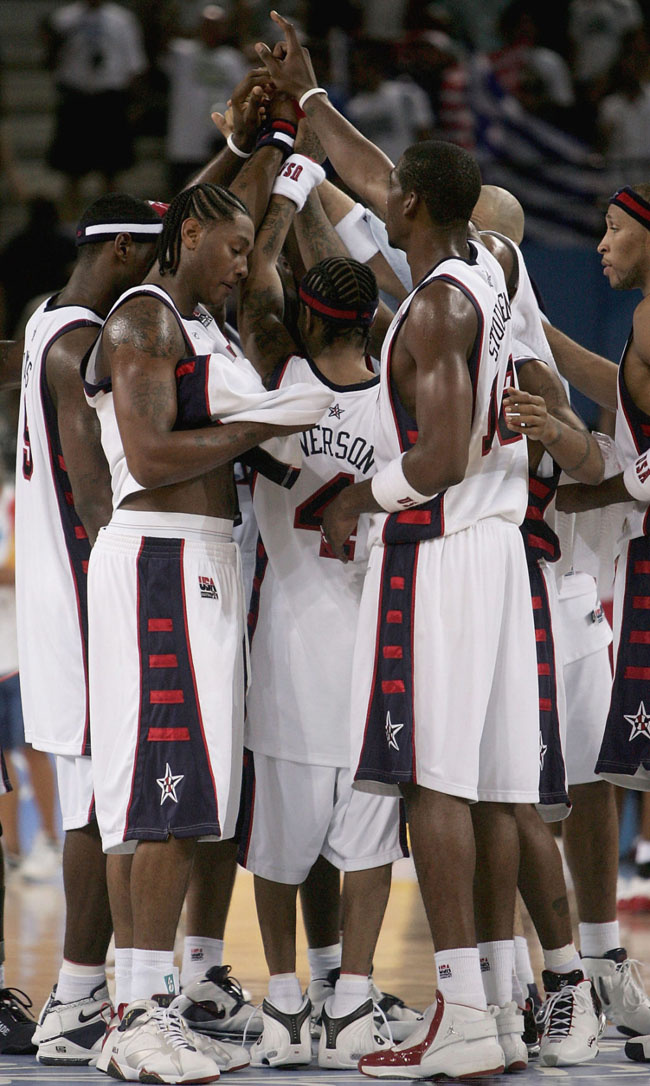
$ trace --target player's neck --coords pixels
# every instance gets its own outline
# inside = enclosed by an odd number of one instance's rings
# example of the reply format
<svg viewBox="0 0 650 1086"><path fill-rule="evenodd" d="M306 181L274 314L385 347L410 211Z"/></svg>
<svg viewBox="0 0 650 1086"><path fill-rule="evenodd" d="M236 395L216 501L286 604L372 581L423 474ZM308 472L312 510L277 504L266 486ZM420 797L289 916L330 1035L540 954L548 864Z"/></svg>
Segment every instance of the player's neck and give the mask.
<svg viewBox="0 0 650 1086"><path fill-rule="evenodd" d="M443 260L451 258L469 259L470 253L467 238L467 228L445 232L435 230L421 229L413 232L409 238L407 250L407 258L412 274L414 284L419 282L429 271Z"/></svg>
<svg viewBox="0 0 650 1086"><path fill-rule="evenodd" d="M88 268L78 265L74 268L69 280L59 293L57 299L57 305L75 305L90 309L99 315L105 317L108 313L119 295L120 291L113 283L104 282L99 278L88 273Z"/></svg>
<svg viewBox="0 0 650 1086"><path fill-rule="evenodd" d="M335 344L316 353L313 357L314 364L326 379L332 383L340 386L357 384L372 379L374 375L368 368L365 355L360 351L358 346L345 348Z"/></svg>

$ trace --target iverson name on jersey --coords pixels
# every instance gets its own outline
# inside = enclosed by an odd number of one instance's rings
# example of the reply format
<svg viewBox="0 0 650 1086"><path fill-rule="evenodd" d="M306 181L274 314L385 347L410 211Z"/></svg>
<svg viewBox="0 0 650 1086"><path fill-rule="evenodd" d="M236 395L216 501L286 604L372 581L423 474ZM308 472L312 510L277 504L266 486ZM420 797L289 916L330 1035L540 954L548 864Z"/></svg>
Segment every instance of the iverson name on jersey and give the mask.
<svg viewBox="0 0 650 1086"><path fill-rule="evenodd" d="M317 425L310 430L303 433L300 439L302 451L305 458L318 454L338 460L345 461L364 475L368 473L374 466L374 446L359 436L355 437L345 430L334 430L330 427Z"/></svg>

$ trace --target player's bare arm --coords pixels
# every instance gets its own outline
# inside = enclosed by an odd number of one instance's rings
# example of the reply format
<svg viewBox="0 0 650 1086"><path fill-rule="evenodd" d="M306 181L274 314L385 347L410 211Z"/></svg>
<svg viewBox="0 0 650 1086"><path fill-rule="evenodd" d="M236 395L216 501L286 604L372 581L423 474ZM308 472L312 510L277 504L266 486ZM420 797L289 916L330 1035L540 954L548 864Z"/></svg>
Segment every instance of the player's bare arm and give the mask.
<svg viewBox="0 0 650 1086"><path fill-rule="evenodd" d="M272 188L283 159L282 151L275 146L266 146L258 149L252 157L246 161L235 179L230 186L230 190L244 202L248 209L256 231L264 218ZM292 101L282 94L275 94L268 107L269 116L273 119L283 119L295 123L295 110Z"/></svg>
<svg viewBox="0 0 650 1086"><path fill-rule="evenodd" d="M529 458L534 471L545 448L563 470L583 483L596 484L603 479L604 465L601 451L596 440L571 407L561 383L551 369L540 360L530 358L518 370L520 388L509 388L504 395L504 412L508 428L523 435L539 446L538 450L529 447Z"/></svg>
<svg viewBox="0 0 650 1086"><path fill-rule="evenodd" d="M615 411L617 406L617 390L618 368L615 363L583 347L555 327L545 323L544 330L560 373L578 390L609 410Z"/></svg>
<svg viewBox="0 0 650 1086"><path fill-rule="evenodd" d="M72 490L75 508L93 544L99 529L109 522L112 511L112 501L110 472L102 449L99 424L96 412L86 403L79 371L79 361L94 344L99 329L95 327L74 330L61 337L50 350L47 357L47 381L55 405L63 455Z"/></svg>
<svg viewBox="0 0 650 1086"><path fill-rule="evenodd" d="M236 422L193 430L173 431L177 410L175 366L187 351L180 330L171 311L154 299L141 297L125 303L106 324L102 339L104 364L110 365L116 413L128 466L135 479L148 490L194 479L230 462L242 453L270 437L295 432L290 428L260 423Z"/></svg>
<svg viewBox="0 0 650 1086"><path fill-rule="evenodd" d="M22 371L22 362L24 347L24 336L17 340L0 340L0 388L6 390L20 387Z"/></svg>
<svg viewBox="0 0 650 1086"><path fill-rule="evenodd" d="M230 134L236 148L244 154L251 154L254 148L259 125L265 109L265 94L257 73L249 72L234 89L231 96L228 117L218 113L211 114L213 121L226 140ZM208 182L227 187L231 187L242 167L243 159L227 144L218 153L191 181L191 185L204 182Z"/></svg>
<svg viewBox="0 0 650 1086"><path fill-rule="evenodd" d="M468 363L477 332L477 320L474 308L461 292L445 283L435 282L424 288L413 301L407 320L396 342L393 376L403 404L418 422L418 436L415 445L403 456L402 467L407 482L421 494L433 495L462 481L467 465L471 426L473 396ZM353 530L360 513L382 510L373 495L370 480L345 488L324 511L323 526L326 537L338 558L345 560L343 545Z"/></svg>
<svg viewBox="0 0 650 1086"><path fill-rule="evenodd" d="M324 94L311 95L302 105L323 146L326 153L340 177L357 193L365 203L383 217L389 177L392 166L390 159L368 140L335 109ZM256 44L256 50L276 86L296 99L318 85L308 51L300 45L293 25L273 10L270 15L285 34L286 52L283 58L275 57L269 47L262 43Z"/></svg>
<svg viewBox="0 0 650 1086"><path fill-rule="evenodd" d="M623 473L608 479L596 486L590 486L582 484L571 484L558 487L556 498L556 507L559 511L567 513L576 513L596 509L623 502L630 502L632 498L626 489L623 480Z"/></svg>
<svg viewBox="0 0 650 1086"><path fill-rule="evenodd" d="M276 264L296 211L296 204L288 198L280 195L273 195L263 222L257 234L254 248L250 260L248 277L240 284L239 327L243 350L262 377L268 377L278 365L296 350L296 344L284 324L284 302L282 284Z"/></svg>
<svg viewBox="0 0 650 1086"><path fill-rule="evenodd" d="M641 301L634 311L632 329L632 336L623 360L625 383L632 398L637 407L646 414L650 414L650 295Z"/></svg>

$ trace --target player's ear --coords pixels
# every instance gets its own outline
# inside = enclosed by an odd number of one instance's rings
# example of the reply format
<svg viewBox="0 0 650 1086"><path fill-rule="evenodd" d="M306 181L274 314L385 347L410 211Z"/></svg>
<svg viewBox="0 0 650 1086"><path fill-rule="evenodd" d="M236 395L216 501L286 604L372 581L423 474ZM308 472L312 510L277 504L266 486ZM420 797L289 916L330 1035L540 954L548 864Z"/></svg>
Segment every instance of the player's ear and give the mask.
<svg viewBox="0 0 650 1086"><path fill-rule="evenodd" d="M181 229L181 236L183 244L190 249L195 249L200 239L203 229L197 219L191 217L183 221Z"/></svg>
<svg viewBox="0 0 650 1086"><path fill-rule="evenodd" d="M128 257L129 252L132 245L132 239L130 233L121 233L116 236L113 244L113 248L115 253L120 260L124 262Z"/></svg>
<svg viewBox="0 0 650 1086"><path fill-rule="evenodd" d="M420 197L416 192L410 191L404 195L403 211L405 218L412 218L417 212L420 202Z"/></svg>

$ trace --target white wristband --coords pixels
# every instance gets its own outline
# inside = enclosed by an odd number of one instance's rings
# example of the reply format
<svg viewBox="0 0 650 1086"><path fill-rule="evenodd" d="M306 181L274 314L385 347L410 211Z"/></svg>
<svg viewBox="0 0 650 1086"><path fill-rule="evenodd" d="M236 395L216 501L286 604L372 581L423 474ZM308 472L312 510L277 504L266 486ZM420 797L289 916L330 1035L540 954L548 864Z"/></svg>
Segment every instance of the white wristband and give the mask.
<svg viewBox="0 0 650 1086"><path fill-rule="evenodd" d="M623 482L626 489L633 499L646 504L650 502L650 471L649 452L640 455L635 462L629 463L623 474Z"/></svg>
<svg viewBox="0 0 650 1086"><path fill-rule="evenodd" d="M304 110L304 103L312 96L318 94L324 94L327 98L328 94L326 88L316 87L308 90L298 99L298 105L301 110Z"/></svg>
<svg viewBox="0 0 650 1086"><path fill-rule="evenodd" d="M388 513L397 512L428 502L433 495L425 495L420 493L407 481L402 468L402 461L404 453L401 457L391 460L386 467L377 472L371 479L371 488L373 496L380 506Z"/></svg>
<svg viewBox="0 0 650 1086"><path fill-rule="evenodd" d="M272 194L284 196L292 200L300 211L313 188L322 183L326 176L323 168L312 159L300 154L292 154L283 165L272 189Z"/></svg>
<svg viewBox="0 0 650 1086"><path fill-rule="evenodd" d="M230 133L226 141L227 145L232 152L237 156L243 159L251 158L251 153L247 153L243 151L235 145L232 132Z"/></svg>
<svg viewBox="0 0 650 1086"><path fill-rule="evenodd" d="M379 250L379 246L373 236L365 216L366 209L363 204L357 203L338 223L335 227L336 232L348 250L352 257L362 263L367 263Z"/></svg>

